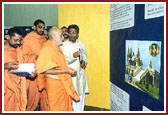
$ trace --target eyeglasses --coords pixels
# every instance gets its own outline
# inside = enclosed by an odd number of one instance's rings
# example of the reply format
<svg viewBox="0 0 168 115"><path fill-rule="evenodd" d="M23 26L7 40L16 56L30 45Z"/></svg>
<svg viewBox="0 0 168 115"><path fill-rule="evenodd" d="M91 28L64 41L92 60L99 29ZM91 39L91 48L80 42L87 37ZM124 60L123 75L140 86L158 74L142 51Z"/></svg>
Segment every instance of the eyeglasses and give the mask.
<svg viewBox="0 0 168 115"><path fill-rule="evenodd" d="M77 34L77 31L70 31L69 34Z"/></svg>

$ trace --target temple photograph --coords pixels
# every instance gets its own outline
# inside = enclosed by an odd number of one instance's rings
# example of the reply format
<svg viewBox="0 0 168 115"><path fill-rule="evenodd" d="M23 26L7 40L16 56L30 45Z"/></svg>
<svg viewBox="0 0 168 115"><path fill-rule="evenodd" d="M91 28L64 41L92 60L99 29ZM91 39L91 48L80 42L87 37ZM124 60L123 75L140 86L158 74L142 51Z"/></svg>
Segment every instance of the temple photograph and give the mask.
<svg viewBox="0 0 168 115"><path fill-rule="evenodd" d="M159 93L160 75L160 50L161 42L145 41L127 40L126 41L126 56L125 75L125 82L126 82L141 90L158 99L159 97Z"/></svg>

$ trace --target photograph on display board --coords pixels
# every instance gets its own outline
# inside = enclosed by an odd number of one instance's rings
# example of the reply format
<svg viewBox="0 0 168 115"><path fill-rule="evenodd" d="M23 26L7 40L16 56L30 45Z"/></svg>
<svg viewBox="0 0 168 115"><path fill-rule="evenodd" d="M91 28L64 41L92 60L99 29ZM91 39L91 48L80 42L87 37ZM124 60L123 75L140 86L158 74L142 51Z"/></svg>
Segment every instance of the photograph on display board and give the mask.
<svg viewBox="0 0 168 115"><path fill-rule="evenodd" d="M161 52L161 42L159 41L146 41L130 40L126 40L126 48L125 67L125 82L126 82L135 87L158 99L159 99L159 92L160 76Z"/></svg>

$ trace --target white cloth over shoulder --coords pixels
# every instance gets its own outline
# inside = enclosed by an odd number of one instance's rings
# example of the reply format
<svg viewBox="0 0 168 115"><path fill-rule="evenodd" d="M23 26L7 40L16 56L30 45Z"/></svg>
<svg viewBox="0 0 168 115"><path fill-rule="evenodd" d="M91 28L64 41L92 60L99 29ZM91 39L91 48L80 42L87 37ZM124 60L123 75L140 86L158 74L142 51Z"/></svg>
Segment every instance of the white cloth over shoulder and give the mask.
<svg viewBox="0 0 168 115"><path fill-rule="evenodd" d="M89 93L89 92L86 76L84 69L80 67L80 60L83 60L85 61L85 64L87 64L86 50L85 49L84 43L78 40L77 39L75 43L73 43L68 40L66 41L65 41L61 47L65 56L69 67L70 67L77 71L77 75L72 77L73 82L76 90L79 96L85 93ZM73 57L73 53L77 52L75 51L80 51L81 53L80 59L78 58L80 57L75 58Z"/></svg>

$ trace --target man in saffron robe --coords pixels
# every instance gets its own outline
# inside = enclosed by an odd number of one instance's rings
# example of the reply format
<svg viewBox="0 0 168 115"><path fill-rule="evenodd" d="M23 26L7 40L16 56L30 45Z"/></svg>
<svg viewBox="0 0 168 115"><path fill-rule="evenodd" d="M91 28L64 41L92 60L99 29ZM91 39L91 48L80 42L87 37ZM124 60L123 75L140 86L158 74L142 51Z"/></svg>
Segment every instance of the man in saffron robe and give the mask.
<svg viewBox="0 0 168 115"><path fill-rule="evenodd" d="M46 83L45 87L47 92L48 100L48 110L51 111L71 111L73 110L72 103L72 99L76 100L77 102L79 99L79 97L74 87L73 82L71 76L75 75L76 73L77 72L70 68L68 68L65 57L64 56L60 47L61 43L62 45L63 39L62 30L58 28L51 28L49 32L49 40L45 43L44 43L43 47L40 52L36 65L38 72L38 74L45 74L45 83Z"/></svg>
<svg viewBox="0 0 168 115"><path fill-rule="evenodd" d="M26 87L26 78L21 76L17 76L17 75L11 73L13 70L18 68L18 64L25 62L22 54L22 48L20 45L20 41L22 37L22 34L19 29L15 28L10 28L7 34L7 39L8 45L4 47L4 110L7 111L25 111L26 109L27 100Z"/></svg>
<svg viewBox="0 0 168 115"><path fill-rule="evenodd" d="M34 31L30 32L23 40L23 48L24 54L22 55L30 57L27 63L36 63L37 58L39 54L40 50L43 45L47 40L44 35L45 24L45 22L39 19L34 22ZM42 110L47 110L47 107L46 94L45 90L43 90L44 86L42 85L43 87L38 87L38 83L39 84L44 84L38 80L38 77L42 77L45 76L41 74L41 76L37 76L37 78L29 79L27 79L27 88L28 98L27 111ZM40 104L41 107L39 107L39 102Z"/></svg>

